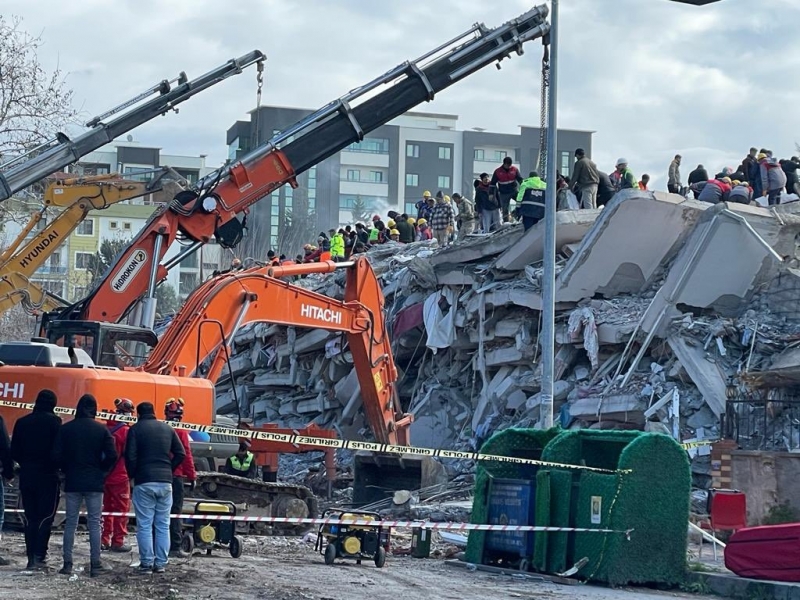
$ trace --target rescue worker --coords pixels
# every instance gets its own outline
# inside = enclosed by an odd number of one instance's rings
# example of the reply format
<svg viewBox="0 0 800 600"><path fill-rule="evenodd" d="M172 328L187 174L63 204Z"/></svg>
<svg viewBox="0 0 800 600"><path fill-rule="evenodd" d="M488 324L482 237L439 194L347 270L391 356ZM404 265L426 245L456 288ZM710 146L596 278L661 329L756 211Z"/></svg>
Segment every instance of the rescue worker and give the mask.
<svg viewBox="0 0 800 600"><path fill-rule="evenodd" d="M430 229L427 223L426 219L422 218L417 221L418 232L417 235L417 241L424 241L432 239L432 234Z"/></svg>
<svg viewBox="0 0 800 600"><path fill-rule="evenodd" d="M731 191L731 180L726 177L719 180L715 179L709 180L701 190L697 199L704 202L715 204L728 201L729 195Z"/></svg>
<svg viewBox="0 0 800 600"><path fill-rule="evenodd" d="M760 177L762 193L762 197L767 197L769 206L780 204L782 193L787 183L787 176L776 159L764 154L759 154L758 158L760 169Z"/></svg>
<svg viewBox="0 0 800 600"><path fill-rule="evenodd" d="M400 240L400 234L398 230L396 229L391 229L389 233L390 239L392 241L399 242Z"/></svg>
<svg viewBox="0 0 800 600"><path fill-rule="evenodd" d="M184 447L175 430L167 424L156 419L154 405L149 402L142 402L137 407L138 422L131 427L127 437L125 453L126 469L133 482L132 500L137 520L137 542L140 561L139 573L164 573L167 564L170 544L169 527L169 513L172 502L172 489L173 473L186 458Z"/></svg>
<svg viewBox="0 0 800 600"><path fill-rule="evenodd" d="M475 198L475 206L481 219L481 228L484 233L489 233L500 226L502 216L498 199L496 186L492 185L488 173L481 173L479 179L474 180Z"/></svg>
<svg viewBox="0 0 800 600"><path fill-rule="evenodd" d="M117 421L111 420L106 424L113 438L118 458L105 480L103 494L103 512L114 512L127 513L130 509L130 481L125 466L124 455L125 445L130 425L123 421ZM121 553L130 552L131 547L125 544L127 533L128 517L110 516L104 516L103 521L101 544L101 549ZM132 401L126 398L117 398L114 402L116 414L128 417L133 417L134 407Z"/></svg>
<svg viewBox="0 0 800 600"><path fill-rule="evenodd" d="M267 254L267 262L269 266L279 266L280 264L279 258L277 257L275 252L273 250L269 250Z"/></svg>
<svg viewBox="0 0 800 600"><path fill-rule="evenodd" d="M624 189L638 189L638 181L631 170L628 166L628 161L624 158L620 158L616 163L616 171L610 175L611 180L617 192Z"/></svg>
<svg viewBox="0 0 800 600"><path fill-rule="evenodd" d="M423 218L430 222L432 214L436 201L433 197L429 196L425 200L425 204L419 213L418 218Z"/></svg>
<svg viewBox="0 0 800 600"><path fill-rule="evenodd" d="M734 202L749 205L753 198L753 192L746 181L742 182L736 180L732 182L733 187L729 195L728 200L730 202Z"/></svg>
<svg viewBox="0 0 800 600"><path fill-rule="evenodd" d="M616 192L613 184L608 174L598 171L599 182L597 196L597 207L605 206L612 199Z"/></svg>
<svg viewBox="0 0 800 600"><path fill-rule="evenodd" d="M521 217L525 232L538 222L545 216L545 197L546 183L541 179L537 171L531 171L528 178L523 181L516 199L518 206L515 212Z"/></svg>
<svg viewBox="0 0 800 600"><path fill-rule="evenodd" d="M517 167L513 166L513 162L512 158L507 156L503 160L502 165L494 171L491 181L491 185L496 185L502 215L505 222L509 222L509 211L510 201L517 196L520 184L522 183L523 179Z"/></svg>
<svg viewBox="0 0 800 600"><path fill-rule="evenodd" d="M439 246L444 247L448 244L449 234L453 231L455 223L454 218L454 213L451 205L443 198L437 198L433 214L431 220L431 228L434 236L437 240Z"/></svg>
<svg viewBox="0 0 800 600"><path fill-rule="evenodd" d="M682 157L676 154L674 158L671 162L668 169L668 189L669 193L679 194L681 186L680 168Z"/></svg>
<svg viewBox="0 0 800 600"><path fill-rule="evenodd" d="M340 229L338 232L334 229L329 229L330 237L330 251L331 259L335 262L343 262L345 258L345 251L344 230Z"/></svg>
<svg viewBox="0 0 800 600"><path fill-rule="evenodd" d="M184 484L188 482L190 490L194 490L196 479L196 472L191 450L188 431L181 429L175 429L176 433L183 447L185 454L185 459L173 470L172 491L172 501L171 514L180 514L183 508L184 490ZM182 524L180 518L172 518L170 525L170 554L174 556L183 556L181 550ZM165 421L180 422L184 414L184 400L180 398L170 398L165 405Z"/></svg>
<svg viewBox="0 0 800 600"><path fill-rule="evenodd" d="M398 216L396 223L395 228L399 233L399 241L406 244L415 241L415 231L412 223L413 219L410 219L407 214L402 214Z"/></svg>
<svg viewBox="0 0 800 600"><path fill-rule="evenodd" d="M643 174L641 179L638 184L638 188L643 191L647 191L650 178L649 174Z"/></svg>
<svg viewBox="0 0 800 600"><path fill-rule="evenodd" d="M340 232L343 233L343 237L345 249L344 250L345 260L349 259L352 253L353 248L355 241L357 237L356 233L350 225L347 225L344 229L340 229Z"/></svg>
<svg viewBox="0 0 800 600"><path fill-rule="evenodd" d="M60 484L57 472L57 467L53 459L53 451L57 435L61 426L61 419L53 412L58 400L53 390L44 389L38 393L32 413L24 416L17 420L12 434L11 445L12 459L20 465L20 478L19 482L25 517L25 542L28 561L26 569L46 569L47 555L53 520L56 513L60 497Z"/></svg>
<svg viewBox="0 0 800 600"><path fill-rule="evenodd" d="M417 211L417 221L421 218L425 218L422 211L427 209L427 202L428 198L431 198L431 192L427 190L423 192L423 196L421 200L420 200L415 203L415 207Z"/></svg>
<svg viewBox="0 0 800 600"><path fill-rule="evenodd" d="M464 239L475 231L476 227L477 219L473 202L457 193L453 193L453 199L459 211L457 220L458 228L458 239Z"/></svg>
<svg viewBox="0 0 800 600"><path fill-rule="evenodd" d="M241 441L237 453L227 459L225 466L225 473L231 475L238 476L250 479L256 479L257 475L257 467L254 454L249 451L249 444L245 441Z"/></svg>
<svg viewBox="0 0 800 600"><path fill-rule="evenodd" d="M356 230L357 239L364 245L368 244L370 239L370 232L363 223L357 222L355 226Z"/></svg>
<svg viewBox="0 0 800 600"><path fill-rule="evenodd" d="M0 417L0 468L2 468L2 480L0 480L0 540L2 540L2 530L4 519L4 514L5 508L3 486L4 482L11 482L14 477L14 465L11 456L10 442L5 423L1 415ZM0 555L0 566L8 566L11 562Z"/></svg>
<svg viewBox="0 0 800 600"><path fill-rule="evenodd" d="M580 148L575 150L575 162L570 180L573 191L580 200L582 209L592 209L597 208L597 203L598 187L600 180L597 166L586 154L584 149Z"/></svg>
<svg viewBox="0 0 800 600"><path fill-rule="evenodd" d="M53 450L53 459L65 475L66 519L63 540L63 566L59 573L65 575L73 575L73 549L81 505L85 503L90 545L90 577L96 577L109 571L101 562L101 529L104 481L106 475L118 459L113 438L107 427L95 420L97 413L97 402L93 395L83 394L76 405L75 418L60 428Z"/></svg>

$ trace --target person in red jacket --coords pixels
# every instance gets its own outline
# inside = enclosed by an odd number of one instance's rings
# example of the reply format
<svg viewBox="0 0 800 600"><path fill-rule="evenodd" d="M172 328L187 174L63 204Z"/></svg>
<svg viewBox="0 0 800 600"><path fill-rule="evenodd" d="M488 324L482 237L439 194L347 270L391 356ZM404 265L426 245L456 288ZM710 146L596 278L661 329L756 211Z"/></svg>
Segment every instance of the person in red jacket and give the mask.
<svg viewBox="0 0 800 600"><path fill-rule="evenodd" d="M105 479L103 497L103 512L116 512L127 513L130 508L130 483L124 460L125 446L129 429L129 423L111 420L107 425L113 437L118 457L117 461ZM104 516L102 526L101 549L122 553L131 552L131 547L125 544L127 533L128 517L118 517ZM118 398L114 401L116 414L128 416L132 416L134 412L134 406L131 400L124 398Z"/></svg>
<svg viewBox="0 0 800 600"><path fill-rule="evenodd" d="M186 459L173 471L172 498L171 514L180 514L183 508L184 490L184 484L188 482L191 491L195 488L196 472L190 446L190 439L188 431L181 429L175 429L186 454ZM172 518L170 525L170 553L174 556L184 556L181 550L182 524L180 518ZM181 422L184 412L184 400L180 398L170 398L165 405L165 417L167 421Z"/></svg>

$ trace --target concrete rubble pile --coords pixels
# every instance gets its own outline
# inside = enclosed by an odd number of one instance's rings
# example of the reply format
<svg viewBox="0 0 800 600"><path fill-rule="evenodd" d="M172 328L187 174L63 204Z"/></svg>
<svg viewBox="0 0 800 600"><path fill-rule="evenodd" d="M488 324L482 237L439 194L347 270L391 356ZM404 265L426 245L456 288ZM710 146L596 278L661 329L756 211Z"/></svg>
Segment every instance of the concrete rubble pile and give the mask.
<svg viewBox="0 0 800 600"><path fill-rule="evenodd" d="M556 349L554 402L555 420L567 428L634 429L663 432L683 441L717 439L731 389L738 395L750 387L750 374L770 371L773 360L800 336L800 251L796 238L800 230L800 202L769 209L739 205L712 205L661 193L625 191L603 209L558 212L557 216ZM536 427L542 402L539 343L544 223L540 223L526 233L516 224L489 235L475 235L441 250L432 242L383 245L367 254L382 280L399 377L398 391L404 408L415 416L410 435L413 446L475 449L492 434L507 427ZM345 439L369 438L350 352L343 335L317 330L302 330L258 323L237 332L231 364L234 378L224 377L218 385L217 410L261 422L296 427L312 422L335 430ZM335 298L342 298L344 272L304 278L296 283ZM697 484L709 484L710 459L708 446L691 450ZM800 352L783 358L800 378ZM448 465L456 471L469 465Z"/></svg>

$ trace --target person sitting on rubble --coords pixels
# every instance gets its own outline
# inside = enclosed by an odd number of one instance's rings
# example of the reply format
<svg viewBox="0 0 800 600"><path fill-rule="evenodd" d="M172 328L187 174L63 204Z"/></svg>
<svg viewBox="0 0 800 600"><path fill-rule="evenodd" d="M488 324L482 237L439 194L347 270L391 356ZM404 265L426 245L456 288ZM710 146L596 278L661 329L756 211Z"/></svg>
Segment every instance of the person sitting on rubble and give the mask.
<svg viewBox="0 0 800 600"><path fill-rule="evenodd" d="M638 186L640 190L644 191L648 191L648 186L650 179L650 178L649 174L644 174L643 173L642 178L639 182Z"/></svg>
<svg viewBox="0 0 800 600"><path fill-rule="evenodd" d="M619 158L615 165L616 167L615 171L610 176L611 182L612 182L616 191L619 191L625 189L638 189L638 181L629 167L627 159L623 158Z"/></svg>
<svg viewBox="0 0 800 600"><path fill-rule="evenodd" d="M432 233L427 223L426 219L422 218L417 221L418 231L417 237L417 241L424 241L432 239Z"/></svg>
<svg viewBox="0 0 800 600"><path fill-rule="evenodd" d="M695 186L700 183L706 183L709 179L708 173L702 164L699 164L695 170L691 171L688 177L688 185L694 195L695 199L697 199L700 192Z"/></svg>
<svg viewBox="0 0 800 600"><path fill-rule="evenodd" d="M225 474L252 479L257 478L257 467L254 454L249 451L249 445L247 441L242 441L239 445L238 451L232 456L227 459L224 470Z"/></svg>
<svg viewBox="0 0 800 600"><path fill-rule="evenodd" d="M732 188L727 201L749 205L753 199L753 192L748 183L735 180L732 183Z"/></svg>
<svg viewBox="0 0 800 600"><path fill-rule="evenodd" d="M703 187L697 199L700 201L715 204L728 201L728 198L731 191L731 181L727 176L719 180L715 179L709 180Z"/></svg>
<svg viewBox="0 0 800 600"><path fill-rule="evenodd" d="M396 242L400 242L400 232L396 229L391 229L389 233L390 239L392 241Z"/></svg>

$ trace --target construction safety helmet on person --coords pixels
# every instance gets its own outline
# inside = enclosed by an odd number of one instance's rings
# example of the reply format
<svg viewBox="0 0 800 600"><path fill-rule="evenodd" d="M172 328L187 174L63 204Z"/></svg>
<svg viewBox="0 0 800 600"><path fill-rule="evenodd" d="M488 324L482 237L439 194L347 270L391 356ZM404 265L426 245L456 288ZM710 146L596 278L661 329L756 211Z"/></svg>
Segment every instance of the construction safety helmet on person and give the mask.
<svg viewBox="0 0 800 600"><path fill-rule="evenodd" d="M628 164L628 160L625 158L619 158L617 161L615 166L619 167L619 166Z"/></svg>
<svg viewBox="0 0 800 600"><path fill-rule="evenodd" d="M415 223L419 226L425 225L427 224L427 220L425 218L421 218Z"/></svg>
<svg viewBox="0 0 800 600"><path fill-rule="evenodd" d="M399 231L396 229L391 229L390 231L390 235L398 235L399 237Z"/></svg>
<svg viewBox="0 0 800 600"><path fill-rule="evenodd" d="M165 407L165 417L168 419L176 419L178 420L182 418L184 413L184 399L179 397L180 398L171 398L167 400Z"/></svg>
<svg viewBox="0 0 800 600"><path fill-rule="evenodd" d="M394 228L396 224L394 220L390 219L389 219L386 224L389 229L390 229Z"/></svg>
<svg viewBox="0 0 800 600"><path fill-rule="evenodd" d="M375 222L382 220L380 219L382 218L378 215L374 215L372 218L372 221Z"/></svg>
<svg viewBox="0 0 800 600"><path fill-rule="evenodd" d="M118 398L114 400L115 409L115 413L124 415L129 414L134 414L134 405L132 401L126 398Z"/></svg>
<svg viewBox="0 0 800 600"><path fill-rule="evenodd" d="M423 198L427 198L431 197L431 192L426 190L426 191L423 192Z"/></svg>
<svg viewBox="0 0 800 600"><path fill-rule="evenodd" d="M757 160L760 161L768 157L767 156L765 153L759 153L757 157Z"/></svg>
<svg viewBox="0 0 800 600"><path fill-rule="evenodd" d="M407 222L411 225L415 225L416 223L416 219L412 217L409 217L407 220Z"/></svg>

